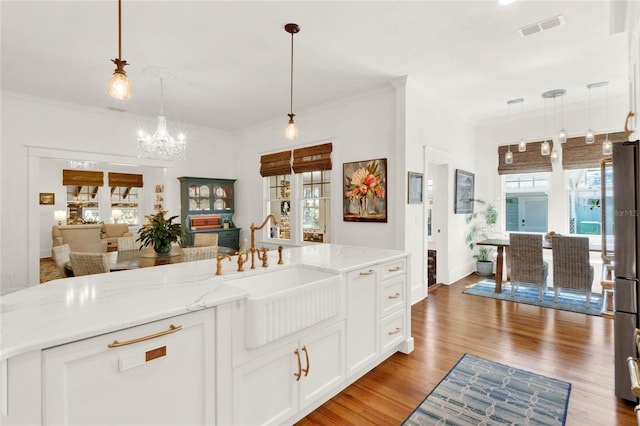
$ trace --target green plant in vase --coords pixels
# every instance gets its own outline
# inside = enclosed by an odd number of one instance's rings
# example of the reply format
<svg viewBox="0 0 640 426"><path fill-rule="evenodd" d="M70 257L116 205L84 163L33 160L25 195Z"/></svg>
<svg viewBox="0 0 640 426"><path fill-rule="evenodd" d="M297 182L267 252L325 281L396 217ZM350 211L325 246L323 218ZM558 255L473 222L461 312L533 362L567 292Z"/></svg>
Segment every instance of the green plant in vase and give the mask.
<svg viewBox="0 0 640 426"><path fill-rule="evenodd" d="M480 199L475 199L472 201L483 207L467 216L466 221L470 226L465 241L471 251L473 250L478 242L488 238L489 229L497 223L497 210L493 204ZM491 249L486 247L479 247L477 254L472 255L476 262L476 266L477 272L481 275L491 275L493 272L493 261L491 258Z"/></svg>
<svg viewBox="0 0 640 426"><path fill-rule="evenodd" d="M146 221L138 232L139 235L137 241L141 243L141 248L144 247L152 246L155 252L160 255L168 255L171 251L172 242L181 242L182 234L182 227L180 223L172 223L179 216L172 216L165 219L166 211L162 210L155 214L149 215L145 215Z"/></svg>

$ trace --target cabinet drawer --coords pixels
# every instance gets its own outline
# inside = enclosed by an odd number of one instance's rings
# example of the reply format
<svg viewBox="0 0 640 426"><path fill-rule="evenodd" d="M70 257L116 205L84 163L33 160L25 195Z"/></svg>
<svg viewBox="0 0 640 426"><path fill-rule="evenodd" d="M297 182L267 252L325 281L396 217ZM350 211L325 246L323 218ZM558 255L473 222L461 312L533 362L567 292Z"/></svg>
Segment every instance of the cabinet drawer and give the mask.
<svg viewBox="0 0 640 426"><path fill-rule="evenodd" d="M401 258L403 259L399 259L381 264L381 271L380 280L386 280L392 278L396 276L406 274L406 258Z"/></svg>
<svg viewBox="0 0 640 426"><path fill-rule="evenodd" d="M403 309L382 320L380 329L381 353L384 353L405 339L406 332L405 328L406 320L405 322L406 311Z"/></svg>
<svg viewBox="0 0 640 426"><path fill-rule="evenodd" d="M406 276L402 276L381 284L381 303L380 305L381 309L380 313L382 318L404 307L406 303L406 293L405 289L406 285Z"/></svg>

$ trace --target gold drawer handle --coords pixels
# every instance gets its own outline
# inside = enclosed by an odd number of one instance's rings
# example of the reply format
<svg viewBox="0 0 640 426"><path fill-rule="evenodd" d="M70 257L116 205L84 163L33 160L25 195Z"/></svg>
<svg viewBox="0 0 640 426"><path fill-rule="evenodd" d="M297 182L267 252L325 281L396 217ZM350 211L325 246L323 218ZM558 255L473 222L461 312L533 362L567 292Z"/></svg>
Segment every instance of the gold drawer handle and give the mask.
<svg viewBox="0 0 640 426"><path fill-rule="evenodd" d="M401 268L402 267L398 266L394 268L390 268L389 267L388 272L396 272L401 270Z"/></svg>
<svg viewBox="0 0 640 426"><path fill-rule="evenodd" d="M162 336L170 334L181 330L183 326L175 326L172 324L169 329L161 332L138 338L126 341L120 342L116 340L112 343L108 345L109 348L113 348L132 344L147 340L153 339Z"/></svg>
<svg viewBox="0 0 640 426"><path fill-rule="evenodd" d="M396 299L400 297L400 293L395 293L395 295L391 295L387 297L390 299Z"/></svg>
<svg viewBox="0 0 640 426"><path fill-rule="evenodd" d="M397 327L396 327L394 331L392 331L388 332L388 335L393 335L398 334L401 330L401 328Z"/></svg>
<svg viewBox="0 0 640 426"><path fill-rule="evenodd" d="M370 269L369 271L365 272L360 272L360 275L364 276L373 274L374 272L375 271Z"/></svg>

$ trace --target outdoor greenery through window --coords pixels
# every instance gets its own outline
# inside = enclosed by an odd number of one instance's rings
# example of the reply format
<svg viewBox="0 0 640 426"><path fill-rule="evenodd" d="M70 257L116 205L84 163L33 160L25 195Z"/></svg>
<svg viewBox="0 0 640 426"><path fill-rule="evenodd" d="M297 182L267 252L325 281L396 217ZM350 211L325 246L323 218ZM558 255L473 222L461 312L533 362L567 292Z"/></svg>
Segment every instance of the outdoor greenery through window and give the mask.
<svg viewBox="0 0 640 426"><path fill-rule="evenodd" d="M548 232L548 206L549 172L536 173L505 174L505 227L506 231L528 232Z"/></svg>
<svg viewBox="0 0 640 426"><path fill-rule="evenodd" d="M606 181L602 182L600 168L592 168L588 169L566 170L569 192L569 230L570 234L587 235L600 235L602 227L602 209L604 204L607 210L605 216L607 221L606 226L607 235L612 235L613 227L613 207L612 190L613 176L611 168L606 169L604 176ZM606 190L605 200L603 204L601 188L604 183Z"/></svg>
<svg viewBox="0 0 640 426"><path fill-rule="evenodd" d="M303 240L315 242L328 242L330 218L330 171L302 172L302 205L303 227Z"/></svg>
<svg viewBox="0 0 640 426"><path fill-rule="evenodd" d="M134 225L138 224L138 214L139 192L139 188L135 187L111 187L111 217L119 223L125 223L130 225ZM120 211L120 218L117 218L113 211Z"/></svg>

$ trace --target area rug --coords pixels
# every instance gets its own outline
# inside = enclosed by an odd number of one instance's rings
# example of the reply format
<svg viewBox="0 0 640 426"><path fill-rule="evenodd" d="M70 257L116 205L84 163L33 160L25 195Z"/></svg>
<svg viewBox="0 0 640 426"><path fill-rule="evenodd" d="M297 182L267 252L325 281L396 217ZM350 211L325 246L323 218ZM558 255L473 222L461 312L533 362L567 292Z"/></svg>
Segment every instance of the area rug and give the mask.
<svg viewBox="0 0 640 426"><path fill-rule="evenodd" d="M558 380L486 360L466 353L406 420L402 425L449 425L453 426L472 425L565 425L571 384Z"/></svg>
<svg viewBox="0 0 640 426"><path fill-rule="evenodd" d="M600 315L602 303L602 295L597 293L592 293L589 308L585 308L585 293L574 292L561 290L558 297L558 303L554 303L554 294L553 289L548 290L543 296L543 301L538 301L538 287L520 285L516 289L514 297L511 297L511 288L509 284L503 286L501 293L495 293L495 280L485 279L477 283L466 288L463 293L538 306L598 316Z"/></svg>

